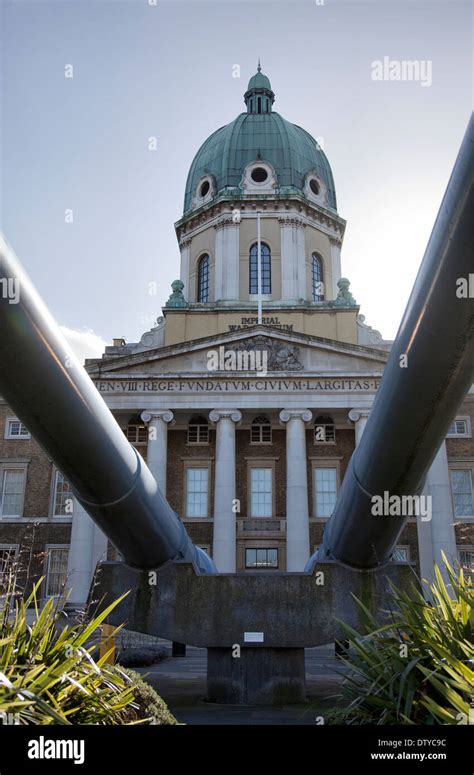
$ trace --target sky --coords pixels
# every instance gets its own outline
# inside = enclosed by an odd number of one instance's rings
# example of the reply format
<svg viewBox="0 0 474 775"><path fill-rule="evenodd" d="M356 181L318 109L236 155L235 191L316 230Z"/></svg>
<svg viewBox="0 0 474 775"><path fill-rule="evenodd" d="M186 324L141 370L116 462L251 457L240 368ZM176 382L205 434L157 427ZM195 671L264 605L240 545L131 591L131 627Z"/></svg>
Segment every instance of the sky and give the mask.
<svg viewBox="0 0 474 775"><path fill-rule="evenodd" d="M244 110L243 95L259 58L276 94L274 109L321 140L335 177L339 214L348 221L342 252L342 270L368 324L394 339L472 109L472 4L461 0L345 0L192 0L0 0L1 227L65 334L80 356L97 357L114 336L136 342L153 324L179 275L179 251L173 225L181 216L187 174L194 155L207 136ZM373 62L416 59L431 68L431 83L373 80ZM156 150L149 150L149 137L156 137Z"/></svg>

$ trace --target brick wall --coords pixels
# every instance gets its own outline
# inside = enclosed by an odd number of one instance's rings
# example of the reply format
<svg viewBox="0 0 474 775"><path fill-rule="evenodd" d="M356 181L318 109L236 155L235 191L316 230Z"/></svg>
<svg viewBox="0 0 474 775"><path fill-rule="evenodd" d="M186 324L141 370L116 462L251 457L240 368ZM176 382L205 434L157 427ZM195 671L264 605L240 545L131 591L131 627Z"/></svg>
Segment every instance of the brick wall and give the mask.
<svg viewBox="0 0 474 775"><path fill-rule="evenodd" d="M34 439L26 440L10 440L4 438L6 421L7 417L11 417L15 415L5 403L0 403L0 461L19 459L28 461L24 509L24 516L30 518L48 516L50 507L52 480L53 465L41 448Z"/></svg>

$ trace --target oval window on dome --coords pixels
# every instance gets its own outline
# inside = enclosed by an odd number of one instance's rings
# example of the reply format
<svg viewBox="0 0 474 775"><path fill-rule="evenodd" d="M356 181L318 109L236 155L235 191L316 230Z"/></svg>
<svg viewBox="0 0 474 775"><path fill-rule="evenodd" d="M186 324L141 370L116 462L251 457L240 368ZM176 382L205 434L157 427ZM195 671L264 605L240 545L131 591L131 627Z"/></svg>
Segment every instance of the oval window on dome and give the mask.
<svg viewBox="0 0 474 775"><path fill-rule="evenodd" d="M204 198L208 193L210 189L210 185L209 181L205 180L201 185L199 191L201 198Z"/></svg>
<svg viewBox="0 0 474 775"><path fill-rule="evenodd" d="M266 169L262 167L257 167L252 170L251 175L252 180L257 183L261 183L266 181L268 177L268 173Z"/></svg>
<svg viewBox="0 0 474 775"><path fill-rule="evenodd" d="M320 191L319 185L316 179L311 179L309 184L311 190L314 195L318 196L320 192Z"/></svg>

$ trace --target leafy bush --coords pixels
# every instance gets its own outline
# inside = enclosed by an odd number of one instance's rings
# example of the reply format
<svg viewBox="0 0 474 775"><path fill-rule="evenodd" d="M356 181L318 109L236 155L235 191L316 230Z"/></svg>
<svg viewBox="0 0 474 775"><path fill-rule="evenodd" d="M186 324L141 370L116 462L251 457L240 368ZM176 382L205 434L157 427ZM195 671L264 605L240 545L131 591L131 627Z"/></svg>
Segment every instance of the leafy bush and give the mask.
<svg viewBox="0 0 474 775"><path fill-rule="evenodd" d="M166 704L153 688L147 683L140 674L128 668L123 668L123 672L127 675L134 685L134 695L141 717L145 716L150 719L152 724L158 724L175 725L179 723L170 712ZM133 720L136 716L137 712L134 708L130 707L129 711L130 719Z"/></svg>
<svg viewBox="0 0 474 775"><path fill-rule="evenodd" d="M468 724L470 709L474 704L474 590L471 579L465 577L462 570L456 573L443 556L449 580L449 590L437 566L435 569L436 579L430 587L432 603L425 600L419 588L412 584L408 592L392 586L394 605L389 624L378 628L373 614L356 598L365 615L368 634L361 634L342 623L350 647L342 662L351 670L343 685L343 692L350 702L347 708L339 714L338 720L352 724Z"/></svg>
<svg viewBox="0 0 474 775"><path fill-rule="evenodd" d="M50 598L40 612L38 600L42 579L34 586L29 596L24 599L13 572L7 580L0 617L0 715L5 720L14 719L16 724L115 724L149 722L141 713L141 688L123 669L105 662L110 652L95 660L93 654L98 648L97 643L90 645L91 639L112 610L125 596L121 597L89 622L59 627L64 615L64 599ZM28 624L26 610L33 607L34 619L33 624Z"/></svg>

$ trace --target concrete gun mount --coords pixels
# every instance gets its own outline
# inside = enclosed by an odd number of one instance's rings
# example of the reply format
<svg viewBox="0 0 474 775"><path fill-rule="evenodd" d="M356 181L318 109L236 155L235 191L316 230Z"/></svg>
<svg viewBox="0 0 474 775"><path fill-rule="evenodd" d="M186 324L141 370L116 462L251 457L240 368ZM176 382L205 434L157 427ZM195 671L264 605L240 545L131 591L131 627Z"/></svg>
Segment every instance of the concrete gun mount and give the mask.
<svg viewBox="0 0 474 775"><path fill-rule="evenodd" d="M168 563L156 571L137 571L119 562L106 562L99 565L98 582L93 591L94 599L100 598L101 609L126 591L131 592L109 617L109 622L117 625L124 622L132 630L208 649L207 696L209 701L239 704L284 704L305 702L306 697L304 649L342 639L344 634L337 617L356 629L363 629L363 613L353 596L363 601L383 624L391 605L390 582L399 587L405 587L415 580L412 568L404 563L391 563L375 572L360 571L331 562L317 563L311 573L239 574L199 574L190 562Z"/></svg>

